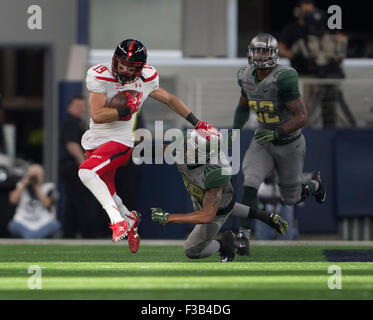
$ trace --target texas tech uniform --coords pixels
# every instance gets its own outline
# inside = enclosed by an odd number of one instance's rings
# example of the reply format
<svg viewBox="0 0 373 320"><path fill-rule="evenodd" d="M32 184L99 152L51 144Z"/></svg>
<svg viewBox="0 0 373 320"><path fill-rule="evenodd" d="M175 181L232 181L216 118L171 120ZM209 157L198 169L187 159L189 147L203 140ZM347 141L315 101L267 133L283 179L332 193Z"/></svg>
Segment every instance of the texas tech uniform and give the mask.
<svg viewBox="0 0 373 320"><path fill-rule="evenodd" d="M126 163L131 155L134 144L133 130L136 114L132 114L130 120L120 120L107 123L95 123L91 117L90 122L90 128L85 133L82 138L82 145L86 152L87 159L81 167L95 171L107 185L111 194L115 194L115 188L114 179L116 170L112 170ZM88 70L86 79L87 89L91 92L104 93L107 97L106 106L113 97L119 92L126 90L134 90L142 93L140 107L152 91L159 88L159 78L156 69L149 65L145 65L141 77L134 82L123 85L114 78L111 71L111 64L107 63L94 66Z"/></svg>
<svg viewBox="0 0 373 320"><path fill-rule="evenodd" d="M123 85L114 78L111 71L111 62L94 66L88 70L86 79L87 89L91 92L104 93L107 97L106 105L108 105L113 96L122 91L129 90L134 90L142 93L140 108L150 93L159 88L159 78L156 69L149 65L145 65L142 72L142 76L132 83L127 83ZM126 121L115 121L108 123L96 123L90 118L90 129L86 132L82 138L82 145L85 150L90 150L95 149L104 143L110 141L115 141L124 144L132 149L134 145L133 130L136 114L132 114L131 119Z"/></svg>
<svg viewBox="0 0 373 320"><path fill-rule="evenodd" d="M129 211L116 193L115 186L115 175L117 168L126 163L131 155L134 144L133 129L136 113L150 93L158 89L159 85L157 72L154 68L146 64L147 54L146 49L140 41L132 39L128 39L121 42L114 51L112 62L94 66L88 70L86 81L87 87L92 99L96 99L95 94L100 93L106 96L106 107L115 94L125 90L134 90L139 92L134 103L117 109L119 120L105 123L95 123L91 117L90 122L90 129L82 136L82 145L86 152L86 160L80 165L78 174L81 181L93 194L100 203L108 215L111 222L110 227L113 231L112 242L118 242L128 234L128 242L131 252L136 253L139 247L140 239L137 230L140 220L140 216L135 210ZM103 108L105 106L94 106Z"/></svg>
<svg viewBox="0 0 373 320"><path fill-rule="evenodd" d="M152 92L157 91L153 98L166 104L170 108L190 122L195 128L207 132L213 128L210 124L198 120L183 102L169 94L164 90L159 90L159 81L157 71L151 66L146 64L147 56L147 51L145 47L140 41L133 39L125 39L115 49L111 63L97 65L89 69L86 80L87 85L93 105L90 105L92 111L96 112L97 123L91 119L89 130L82 136L82 145L86 152L87 160L83 162L79 168L79 177L82 182L93 194L105 210L110 219L113 232L113 241L118 242L126 236L128 229L128 240L131 252L136 252L139 246L139 237L137 233L137 227L140 220L137 211L129 211L115 191L115 177L116 169L127 162L131 155L134 144L133 129L137 111L145 100ZM100 105L103 93L106 97L106 107L112 98L118 93L127 90L138 91L137 96L125 106L116 109L117 115L111 110L105 110L105 105ZM129 185L132 181L127 181Z"/></svg>

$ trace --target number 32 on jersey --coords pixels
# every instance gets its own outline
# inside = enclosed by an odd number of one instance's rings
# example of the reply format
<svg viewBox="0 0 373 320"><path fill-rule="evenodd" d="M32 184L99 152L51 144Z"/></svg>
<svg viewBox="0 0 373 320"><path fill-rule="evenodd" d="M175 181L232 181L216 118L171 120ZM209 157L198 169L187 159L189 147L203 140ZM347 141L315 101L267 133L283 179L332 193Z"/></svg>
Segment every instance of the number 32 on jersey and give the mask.
<svg viewBox="0 0 373 320"><path fill-rule="evenodd" d="M248 105L254 109L257 115L257 120L262 123L279 123L281 118L277 115L275 115L275 113L273 101L265 100L263 100L259 101L259 105L257 100L248 100Z"/></svg>

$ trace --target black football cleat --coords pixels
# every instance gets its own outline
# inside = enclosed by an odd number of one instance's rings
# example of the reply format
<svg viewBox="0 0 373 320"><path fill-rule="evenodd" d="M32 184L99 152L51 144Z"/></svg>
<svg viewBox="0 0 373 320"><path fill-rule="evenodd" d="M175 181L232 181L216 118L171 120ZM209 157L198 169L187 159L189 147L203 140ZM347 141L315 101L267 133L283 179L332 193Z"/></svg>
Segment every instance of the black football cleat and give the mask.
<svg viewBox="0 0 373 320"><path fill-rule="evenodd" d="M319 171L312 173L311 179L316 181L319 183L319 187L318 190L313 193L314 198L315 196L316 201L320 203L324 203L326 198L326 192L325 188L322 183L321 175Z"/></svg>
<svg viewBox="0 0 373 320"><path fill-rule="evenodd" d="M240 232L236 235L235 244L235 253L242 256L248 256L250 255L249 244L249 239L241 232Z"/></svg>
<svg viewBox="0 0 373 320"><path fill-rule="evenodd" d="M220 247L219 251L220 257L220 262L229 262L234 260L235 256L235 236L233 232L229 230L230 231L225 231L222 235L219 241L220 243Z"/></svg>

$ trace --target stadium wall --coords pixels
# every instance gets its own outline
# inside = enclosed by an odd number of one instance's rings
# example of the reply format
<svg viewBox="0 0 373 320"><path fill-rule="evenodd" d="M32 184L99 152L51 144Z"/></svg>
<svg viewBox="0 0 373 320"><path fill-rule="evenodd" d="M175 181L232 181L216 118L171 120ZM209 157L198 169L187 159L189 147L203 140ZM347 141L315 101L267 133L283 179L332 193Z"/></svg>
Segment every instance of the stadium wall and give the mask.
<svg viewBox="0 0 373 320"><path fill-rule="evenodd" d="M73 0L56 1L44 0L40 0L35 3L27 1L2 0L0 3L0 12L3 12L0 22L0 47L44 47L47 51L45 65L46 69L44 93L44 125L45 135L43 151L44 166L46 171L46 177L48 180L57 181L57 165L58 154L57 150L58 132L58 83L64 79L66 74L71 46L78 40L76 35L78 30L76 22L77 8L79 1ZM36 3L41 8L42 25L40 29L29 29L27 23L32 14L27 13L28 7Z"/></svg>

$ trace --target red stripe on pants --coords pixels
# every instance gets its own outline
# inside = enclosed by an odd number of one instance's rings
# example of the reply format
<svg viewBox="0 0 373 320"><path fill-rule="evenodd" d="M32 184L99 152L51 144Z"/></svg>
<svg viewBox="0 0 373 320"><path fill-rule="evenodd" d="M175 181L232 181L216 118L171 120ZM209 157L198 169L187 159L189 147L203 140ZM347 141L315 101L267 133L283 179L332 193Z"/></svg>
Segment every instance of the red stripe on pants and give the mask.
<svg viewBox="0 0 373 320"><path fill-rule="evenodd" d="M115 175L117 168L125 164L129 159L132 153L132 148L120 143L116 142L107 142L98 148L94 150L86 150L86 160L80 165L79 169L87 169L95 171L104 182L107 186L112 196L116 192L115 185Z"/></svg>

